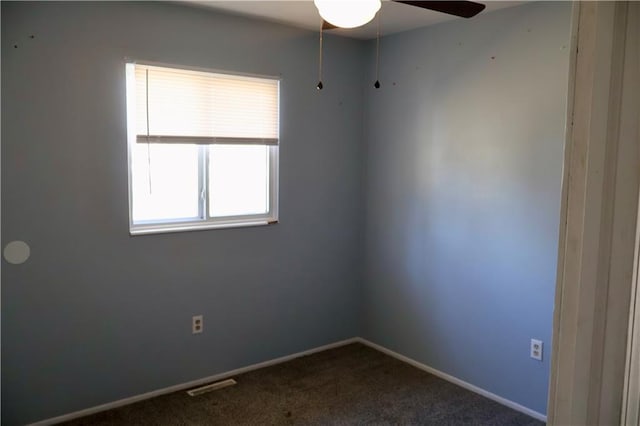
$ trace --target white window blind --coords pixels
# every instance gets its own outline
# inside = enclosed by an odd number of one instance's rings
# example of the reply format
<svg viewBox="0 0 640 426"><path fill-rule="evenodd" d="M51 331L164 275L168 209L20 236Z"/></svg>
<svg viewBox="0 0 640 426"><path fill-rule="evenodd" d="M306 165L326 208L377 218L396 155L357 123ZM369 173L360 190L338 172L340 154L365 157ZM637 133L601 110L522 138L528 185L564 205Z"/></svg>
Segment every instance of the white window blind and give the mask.
<svg viewBox="0 0 640 426"><path fill-rule="evenodd" d="M241 76L135 64L136 102L136 124L137 142L150 143L229 144L245 144L277 145L279 138L279 80L273 79Z"/></svg>

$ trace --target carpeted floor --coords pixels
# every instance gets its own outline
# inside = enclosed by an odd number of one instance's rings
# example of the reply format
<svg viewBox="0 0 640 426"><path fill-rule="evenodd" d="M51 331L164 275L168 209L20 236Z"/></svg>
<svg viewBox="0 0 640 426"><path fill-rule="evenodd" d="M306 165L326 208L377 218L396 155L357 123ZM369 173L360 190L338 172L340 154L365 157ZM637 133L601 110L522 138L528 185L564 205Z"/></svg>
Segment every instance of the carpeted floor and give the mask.
<svg viewBox="0 0 640 426"><path fill-rule="evenodd" d="M296 359L289 362L236 376L237 385L194 397L188 396L184 390L65 423L68 425L298 425L537 425L543 423L415 368L361 344L353 344Z"/></svg>

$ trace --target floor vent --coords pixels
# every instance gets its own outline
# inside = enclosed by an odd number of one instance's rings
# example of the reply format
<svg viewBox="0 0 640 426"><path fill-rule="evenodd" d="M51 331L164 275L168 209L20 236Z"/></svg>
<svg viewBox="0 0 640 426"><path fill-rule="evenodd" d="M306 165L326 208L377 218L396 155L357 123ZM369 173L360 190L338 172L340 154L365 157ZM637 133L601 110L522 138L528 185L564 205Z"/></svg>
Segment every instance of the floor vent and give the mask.
<svg viewBox="0 0 640 426"><path fill-rule="evenodd" d="M228 379L222 381L210 384L196 388L188 390L187 393L191 396L197 396L205 393L224 388L230 386L236 385L238 383L233 379Z"/></svg>

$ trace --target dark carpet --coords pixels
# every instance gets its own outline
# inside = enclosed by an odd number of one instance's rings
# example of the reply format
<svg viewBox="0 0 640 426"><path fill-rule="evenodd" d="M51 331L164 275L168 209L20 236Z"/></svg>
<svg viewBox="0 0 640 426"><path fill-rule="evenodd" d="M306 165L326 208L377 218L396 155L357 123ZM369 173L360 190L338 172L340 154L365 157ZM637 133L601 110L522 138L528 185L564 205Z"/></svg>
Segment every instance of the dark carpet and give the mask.
<svg viewBox="0 0 640 426"><path fill-rule="evenodd" d="M542 425L543 423L436 377L361 344L352 344L236 376L237 385L192 397L181 391L64 423L68 425L458 425Z"/></svg>

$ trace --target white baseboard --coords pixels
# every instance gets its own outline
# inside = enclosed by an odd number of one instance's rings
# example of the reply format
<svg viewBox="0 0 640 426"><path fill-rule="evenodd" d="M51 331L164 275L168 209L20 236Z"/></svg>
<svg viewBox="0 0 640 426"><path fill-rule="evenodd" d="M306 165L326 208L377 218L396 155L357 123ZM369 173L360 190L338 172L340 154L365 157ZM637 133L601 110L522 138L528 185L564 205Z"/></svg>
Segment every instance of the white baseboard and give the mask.
<svg viewBox="0 0 640 426"><path fill-rule="evenodd" d="M359 338L352 338L325 345L289 355L254 364L244 367L203 378L153 391L108 403L63 415L47 419L33 423L27 426L46 426L72 420L78 418L141 401L162 395L202 385L211 382L221 380L244 373L266 367L286 362L296 358L309 355L353 343L360 342Z"/></svg>
<svg viewBox="0 0 640 426"><path fill-rule="evenodd" d="M356 341L368 346L397 359L436 376L454 384L478 394L517 411L521 412L541 421L546 422L547 418L545 415L514 402L492 393L455 377L435 369L391 350L362 338L355 338Z"/></svg>
<svg viewBox="0 0 640 426"><path fill-rule="evenodd" d="M542 421L546 422L546 416L540 413L447 374L379 345L360 337L352 338L266 361L192 381L172 386L89 408L36 422L27 426L47 426L67 421L130 404L162 395L198 386L262 368L286 362L293 359L357 342L365 345L461 387L469 390L508 407Z"/></svg>

